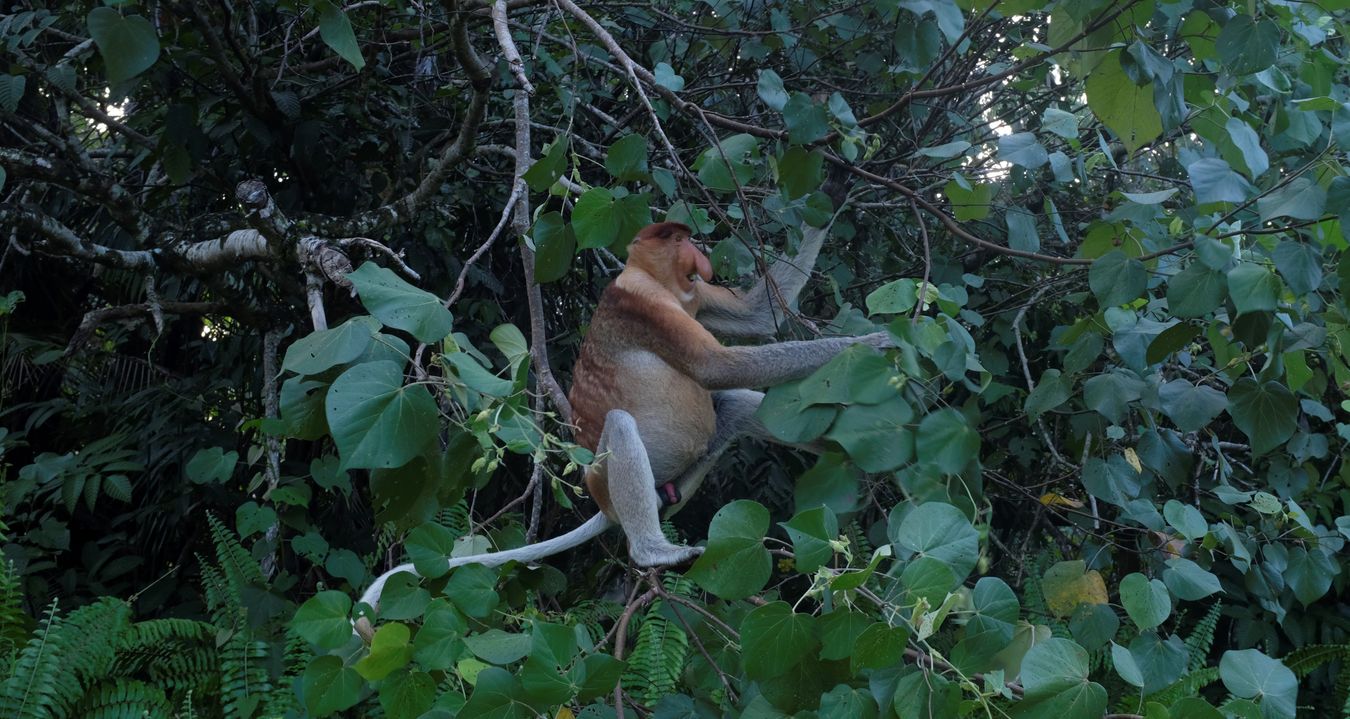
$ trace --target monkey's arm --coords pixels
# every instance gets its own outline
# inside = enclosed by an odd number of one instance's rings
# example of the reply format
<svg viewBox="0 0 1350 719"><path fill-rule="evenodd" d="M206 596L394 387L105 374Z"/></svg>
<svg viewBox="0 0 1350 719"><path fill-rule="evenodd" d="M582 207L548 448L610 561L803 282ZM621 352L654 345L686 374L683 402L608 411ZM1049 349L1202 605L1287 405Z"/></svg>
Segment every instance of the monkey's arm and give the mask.
<svg viewBox="0 0 1350 719"><path fill-rule="evenodd" d="M810 276L828 229L805 226L797 254L793 258L781 257L768 268L766 276L762 277L748 290L736 290L700 282L696 284L701 299L697 320L716 335L741 338L774 336L786 315L784 307L791 307Z"/></svg>

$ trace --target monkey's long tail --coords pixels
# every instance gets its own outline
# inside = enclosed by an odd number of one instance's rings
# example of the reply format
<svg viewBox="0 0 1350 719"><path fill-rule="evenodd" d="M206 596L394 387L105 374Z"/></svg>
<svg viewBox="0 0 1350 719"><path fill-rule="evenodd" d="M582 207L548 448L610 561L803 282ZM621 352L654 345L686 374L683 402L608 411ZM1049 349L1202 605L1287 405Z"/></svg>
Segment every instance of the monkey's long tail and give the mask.
<svg viewBox="0 0 1350 719"><path fill-rule="evenodd" d="M597 513L577 528L557 537L515 549L456 558L447 558L447 569L470 564L481 564L487 566L497 566L513 560L528 562L537 560L583 544L598 536L611 526L612 522L602 513ZM392 576L400 572L417 573L412 563L397 566L377 577L358 600L378 611L379 600L385 585ZM355 623L357 629L364 635L369 625L364 618Z"/></svg>

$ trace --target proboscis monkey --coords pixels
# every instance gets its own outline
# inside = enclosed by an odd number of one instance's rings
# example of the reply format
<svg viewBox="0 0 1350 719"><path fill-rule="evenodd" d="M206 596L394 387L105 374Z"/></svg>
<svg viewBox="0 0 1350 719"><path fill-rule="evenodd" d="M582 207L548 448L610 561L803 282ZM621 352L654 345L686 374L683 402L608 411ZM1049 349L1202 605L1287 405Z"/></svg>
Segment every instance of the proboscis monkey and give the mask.
<svg viewBox="0 0 1350 719"><path fill-rule="evenodd" d="M597 460L586 470L585 482L601 511L577 528L553 539L512 550L448 559L449 568L475 563L493 566L510 561L532 561L583 544L617 522L627 535L631 560L642 567L678 564L697 556L703 549L669 543L660 529L661 487L674 511L691 495L736 435L751 434L773 439L753 417L764 395L748 388L770 386L805 377L852 344L862 342L885 347L890 341L887 333L746 346L724 346L714 336L745 338L772 335L778 324L778 304L768 294L774 287L786 304L794 301L806 282L827 230L808 227L794 262L779 259L750 291L737 291L713 285L710 260L692 243L688 226L667 221L641 229L629 247L626 267L604 292L581 349L569 395L577 424L576 441L594 452ZM384 585L394 573L415 570L405 563L378 577L360 599L375 608Z"/></svg>

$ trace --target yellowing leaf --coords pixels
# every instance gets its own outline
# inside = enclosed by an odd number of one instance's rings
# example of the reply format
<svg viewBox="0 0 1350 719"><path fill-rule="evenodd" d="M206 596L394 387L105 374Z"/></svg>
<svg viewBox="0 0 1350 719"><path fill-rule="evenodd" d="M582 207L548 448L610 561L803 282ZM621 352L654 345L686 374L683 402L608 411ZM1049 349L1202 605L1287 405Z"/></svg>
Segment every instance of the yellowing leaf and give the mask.
<svg viewBox="0 0 1350 719"><path fill-rule="evenodd" d="M1081 508L1085 505L1082 501L1069 498L1056 493L1048 493L1040 496L1040 502L1045 506L1061 506L1075 508Z"/></svg>
<svg viewBox="0 0 1350 719"><path fill-rule="evenodd" d="M1141 462L1136 452L1133 448L1126 448L1123 453L1126 461L1137 473L1142 473L1142 467Z"/></svg>
<svg viewBox="0 0 1350 719"><path fill-rule="evenodd" d="M1047 608L1055 616L1063 618L1070 617L1080 604L1106 604L1108 600L1107 590L1102 576L1095 570L1085 571L1085 563L1079 560L1056 563L1043 576L1042 589Z"/></svg>

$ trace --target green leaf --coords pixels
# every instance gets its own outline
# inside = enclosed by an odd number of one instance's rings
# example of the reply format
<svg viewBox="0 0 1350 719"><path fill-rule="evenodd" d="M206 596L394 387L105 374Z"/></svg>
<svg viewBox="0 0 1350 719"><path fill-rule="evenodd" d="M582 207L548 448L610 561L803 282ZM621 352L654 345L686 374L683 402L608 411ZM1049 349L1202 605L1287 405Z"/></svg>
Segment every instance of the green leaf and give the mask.
<svg viewBox="0 0 1350 719"><path fill-rule="evenodd" d="M821 436L831 426L838 411L834 406L808 405L802 398L799 391L800 382L790 382L773 387L767 393L755 415L772 436L785 443L804 443Z"/></svg>
<svg viewBox="0 0 1350 719"><path fill-rule="evenodd" d="M359 293L362 304L386 326L406 331L422 342L429 344L438 342L450 333L452 322L451 315L437 296L408 284L392 271L367 261L361 267L346 275Z"/></svg>
<svg viewBox="0 0 1350 719"><path fill-rule="evenodd" d="M315 440L328 433L323 404L328 385L326 382L305 379L301 377L290 377L282 383L279 400L280 415L287 435L298 439Z"/></svg>
<svg viewBox="0 0 1350 719"><path fill-rule="evenodd" d="M873 620L863 613L846 609L837 609L820 617L818 634L821 640L822 647L819 655L821 659L835 661L848 658L852 653L856 638L872 624Z"/></svg>
<svg viewBox="0 0 1350 719"><path fill-rule="evenodd" d="M953 408L945 408L929 414L920 422L917 439L918 459L921 463L932 464L945 474L958 474L973 461L978 461L982 439L963 414Z"/></svg>
<svg viewBox="0 0 1350 719"><path fill-rule="evenodd" d="M376 319L363 315L358 315L332 329L315 331L293 343L287 350L282 365L283 369L303 375L315 375L338 365L350 362L361 356L369 347L380 326Z"/></svg>
<svg viewBox="0 0 1350 719"><path fill-rule="evenodd" d="M914 455L914 435L906 426L914 419L914 410L901 396L893 396L890 400L878 405L850 405L843 408L826 437L840 444L854 461L865 471L874 473L892 470L910 461ZM951 437L949 432L943 437Z"/></svg>
<svg viewBox="0 0 1350 719"><path fill-rule="evenodd" d="M443 670L452 667L459 658L464 648L463 638L468 632L467 622L447 599L436 599L431 601L424 613L423 623L416 636L413 643L415 661L424 669Z"/></svg>
<svg viewBox="0 0 1350 719"><path fill-rule="evenodd" d="M351 599L344 593L336 591L323 591L310 598L299 608L291 622L291 626L301 637L323 649L337 649L352 639L353 631L349 616L352 605Z"/></svg>
<svg viewBox="0 0 1350 719"><path fill-rule="evenodd" d="M1139 474L1129 463L1119 456L1114 456L1106 461L1096 458L1091 458L1083 465L1082 478L1084 486L1094 497L1118 506L1122 506L1139 495L1140 489Z"/></svg>
<svg viewBox="0 0 1350 719"><path fill-rule="evenodd" d="M1185 674L1187 663L1187 648L1180 638L1174 635L1164 639L1155 632L1150 631L1142 633L1131 642L1128 649L1113 644L1113 657L1119 670L1124 662L1135 673L1134 680L1126 679L1133 685L1142 688L1146 695L1159 691L1171 685ZM1121 672L1123 678L1126 672Z"/></svg>
<svg viewBox="0 0 1350 719"><path fill-rule="evenodd" d="M1254 263L1243 262L1236 265L1228 274L1229 291L1239 315L1251 312L1273 311L1277 309L1281 285L1277 276L1264 266Z"/></svg>
<svg viewBox="0 0 1350 719"><path fill-rule="evenodd" d="M990 204L993 192L993 186L988 184L975 184L968 189L955 180L946 183L943 191L950 201L954 217L959 221L981 220L990 214Z"/></svg>
<svg viewBox="0 0 1350 719"><path fill-rule="evenodd" d="M963 140L959 140L932 147L919 148L916 153L923 156L941 160L950 159L961 156L971 147L971 143Z"/></svg>
<svg viewBox="0 0 1350 719"><path fill-rule="evenodd" d="M1220 677L1227 689L1240 698L1259 699L1263 715L1268 719L1294 719L1296 712L1298 686L1296 676L1283 663L1255 649L1225 651L1219 663Z"/></svg>
<svg viewBox="0 0 1350 719"><path fill-rule="evenodd" d="M935 558L951 567L958 580L964 579L974 567L978 556L978 534L964 513L952 505L938 502L926 502L910 510L897 525L893 514L890 524L892 540L905 555L915 554Z"/></svg>
<svg viewBox="0 0 1350 719"><path fill-rule="evenodd" d="M756 608L746 615L740 626L743 662L746 675L752 679L761 680L782 675L818 648L814 618L808 614L796 614L786 602L776 601Z"/></svg>
<svg viewBox="0 0 1350 719"><path fill-rule="evenodd" d="M747 500L737 500L721 508L714 516L709 528L707 548L685 575L719 598L730 600L742 599L758 592L769 578L772 568L772 557L762 544L769 525L769 512L760 504Z"/></svg>
<svg viewBox="0 0 1350 719"><path fill-rule="evenodd" d="M1089 284L1092 291L1102 306L1117 306L1138 298L1146 290L1147 276L1143 263L1119 250L1112 251L1094 260L1089 269Z"/></svg>
<svg viewBox="0 0 1350 719"><path fill-rule="evenodd" d="M1138 87L1121 66L1121 51L1115 50L1106 54L1088 76L1085 87L1089 107L1100 120L1119 137L1129 152L1134 152L1159 136L1162 131L1161 117L1154 103L1152 82Z"/></svg>
<svg viewBox="0 0 1350 719"><path fill-rule="evenodd" d="M456 716L478 719L535 719L538 715L530 706L521 700L524 695L522 687L512 674L498 667L487 667L478 673L474 690L468 701L459 711Z"/></svg>
<svg viewBox="0 0 1350 719"><path fill-rule="evenodd" d="M1183 432L1194 432L1206 427L1227 408L1228 401L1223 392L1205 385L1196 386L1184 379L1173 379L1162 384L1157 391L1162 410L1175 425L1177 429Z"/></svg>
<svg viewBox="0 0 1350 719"><path fill-rule="evenodd" d="M957 719L962 695L960 686L938 673L919 670L904 675L897 684L892 700L892 707L895 716L907 719Z"/></svg>
<svg viewBox="0 0 1350 719"><path fill-rule="evenodd" d="M880 351L865 344L860 343L850 346L807 378L800 381L799 394L803 402L810 404L850 404L876 405L896 397L897 391L890 383L896 375L893 364Z"/></svg>
<svg viewBox="0 0 1350 719"><path fill-rule="evenodd" d="M902 626L890 626L882 622L877 622L868 627L857 637L850 658L851 670L855 673L863 669L878 669L900 665L910 633Z"/></svg>
<svg viewBox="0 0 1350 719"><path fill-rule="evenodd" d="M117 10L110 7L96 7L86 16L90 35L103 59L109 83L118 83L136 76L148 69L155 63L160 53L160 46L155 29L151 22L141 15L124 16Z"/></svg>
<svg viewBox="0 0 1350 719"><path fill-rule="evenodd" d="M1024 409L1033 420L1045 413L1065 403L1070 398L1072 389L1072 382L1062 377L1059 369L1046 369L1034 388L1028 395L1024 404Z"/></svg>
<svg viewBox="0 0 1350 719"><path fill-rule="evenodd" d="M489 616L500 601L496 591L497 574L494 569L480 565L469 565L456 568L445 588L444 593L462 613L471 618L482 619Z"/></svg>
<svg viewBox="0 0 1350 719"><path fill-rule="evenodd" d="M421 618L430 602L430 593L420 585L419 577L410 572L403 571L392 575L384 586L380 601L380 618L386 620L403 620Z"/></svg>
<svg viewBox="0 0 1350 719"><path fill-rule="evenodd" d="M562 175L566 169L567 151L569 144L567 136L560 134L554 141L546 145L541 156L522 174L522 178L533 192L543 192L549 189Z"/></svg>
<svg viewBox="0 0 1350 719"><path fill-rule="evenodd" d="M1163 514L1169 524L1176 529L1189 540L1194 541L1204 537L1208 532L1208 525L1202 513L1195 507L1171 498L1164 506Z"/></svg>
<svg viewBox="0 0 1350 719"><path fill-rule="evenodd" d="M271 506L261 506L254 502L249 501L240 505L236 510L236 528L242 538L247 538L255 534L263 533L277 523L277 513Z"/></svg>
<svg viewBox="0 0 1350 719"><path fill-rule="evenodd" d="M1017 705L1014 716L1027 718L1052 717L1056 719L1099 719L1106 712L1106 691L1099 683L1088 681L1088 653L1072 641L1060 638L1051 638L1036 644L1028 650L1021 664L1021 675L1025 699Z"/></svg>
<svg viewBox="0 0 1350 719"><path fill-rule="evenodd" d="M577 247L581 249L608 247L614 243L618 237L620 223L615 211L615 197L610 190L597 187L586 191L576 202L571 215L572 225L576 235Z"/></svg>
<svg viewBox="0 0 1350 719"><path fill-rule="evenodd" d="M1219 158L1202 158L1194 161L1186 167L1191 184L1195 194L1197 203L1204 204L1219 202L1242 203L1254 192L1254 188L1240 175L1231 169L1228 163Z"/></svg>
<svg viewBox="0 0 1350 719"><path fill-rule="evenodd" d="M1174 316L1180 318L1196 318L1205 316L1217 309L1227 295L1227 275L1209 268L1200 262L1193 262L1185 269L1168 280L1167 297L1169 308Z"/></svg>
<svg viewBox="0 0 1350 719"><path fill-rule="evenodd" d="M435 439L438 414L435 402L425 388L417 385L404 386L402 372L395 362L379 361L355 366L343 373L330 387L326 400L326 414L333 438L342 456L345 468L385 468L402 466L419 454Z"/></svg>
<svg viewBox="0 0 1350 719"><path fill-rule="evenodd" d="M812 573L830 561L835 552L829 543L837 538L839 531L836 517L831 510L822 505L797 513L790 521L778 523L787 533L793 544L793 551L797 571L807 574Z"/></svg>
<svg viewBox="0 0 1350 719"><path fill-rule="evenodd" d="M380 686L379 693L380 703L388 719L415 719L421 716L431 708L436 696L436 683L429 674L422 672L410 672L404 671L393 675Z"/></svg>
<svg viewBox="0 0 1350 719"><path fill-rule="evenodd" d="M676 74L672 66L665 62L658 62L653 69L653 77L656 84L677 93L685 87L685 81L680 75Z"/></svg>
<svg viewBox="0 0 1350 719"><path fill-rule="evenodd" d="M26 77L22 75L12 75L0 73L0 113L11 113L16 111L25 92L26 82ZM4 177L0 173L0 190L4 185Z"/></svg>
<svg viewBox="0 0 1350 719"><path fill-rule="evenodd" d="M806 144L822 139L829 131L829 117L825 107L811 99L811 97L801 92L793 92L782 110L784 121L789 133L789 142L796 144Z"/></svg>
<svg viewBox="0 0 1350 719"><path fill-rule="evenodd" d="M563 278L570 269L576 249L576 240L571 226L566 224L561 214L557 211L544 213L536 219L531 235L536 250L535 265L535 280L540 283L548 283Z"/></svg>
<svg viewBox="0 0 1350 719"><path fill-rule="evenodd" d="M405 548L418 574L426 579L435 579L449 572L447 559L454 549L456 537L453 532L440 524L432 523L425 523L413 529L405 539Z"/></svg>
<svg viewBox="0 0 1350 719"><path fill-rule="evenodd" d="M407 665L412 656L412 648L409 643L410 631L406 625L399 623L388 623L382 625L377 629L371 644L368 654L354 665L355 670L368 681L377 681L386 677L394 671Z"/></svg>
<svg viewBox="0 0 1350 719"><path fill-rule="evenodd" d="M636 180L646 176L648 169L648 151L646 138L638 134L629 134L610 144L605 160L605 167L610 175L621 181Z"/></svg>
<svg viewBox="0 0 1350 719"><path fill-rule="evenodd" d="M1188 345L1204 331L1198 324L1182 322L1174 325L1163 331L1148 345L1146 353L1146 362L1151 365L1162 361L1172 354L1180 351Z"/></svg>
<svg viewBox="0 0 1350 719"><path fill-rule="evenodd" d="M356 670L344 665L341 658L331 655L324 655L316 658L310 662L301 678L301 683L308 713L316 717L322 717L351 708L359 701L365 682Z"/></svg>
<svg viewBox="0 0 1350 719"><path fill-rule="evenodd" d="M1073 113L1055 108L1047 108L1043 114L1040 129L1045 132L1049 132L1065 139L1072 140L1077 138L1079 130L1077 117Z"/></svg>
<svg viewBox="0 0 1350 719"><path fill-rule="evenodd" d="M744 185L752 178L754 169L750 162L759 157L759 141L754 136L742 133L725 138L719 142L719 147L710 147L702 153L695 164L699 180L710 190L729 193L735 191L738 185Z"/></svg>
<svg viewBox="0 0 1350 719"><path fill-rule="evenodd" d="M1260 144L1260 138L1256 131L1248 124L1238 117L1229 117L1225 123L1225 128L1232 143L1240 156L1241 163L1246 168L1247 176L1254 179L1263 174L1269 167L1269 158Z"/></svg>
<svg viewBox="0 0 1350 719"><path fill-rule="evenodd" d="M1163 582L1156 579L1150 579L1139 573L1133 573L1126 576L1120 583L1120 600L1130 618L1141 631L1151 629L1161 624L1171 614L1171 603L1167 589Z"/></svg>
<svg viewBox="0 0 1350 719"><path fill-rule="evenodd" d="M808 151L800 147L795 146L789 148L778 161L779 183L789 199L795 199L806 195L818 189L822 180L823 155L818 151Z"/></svg>
<svg viewBox="0 0 1350 719"><path fill-rule="evenodd" d="M1028 169L1036 169L1046 164L1049 159L1048 154L1042 145L1038 142L1034 133L1028 132L1023 132L999 137L997 141L999 159Z"/></svg>
<svg viewBox="0 0 1350 719"><path fill-rule="evenodd" d="M1167 561L1168 568L1163 571L1163 580L1169 591L1181 601L1198 601L1219 592L1223 591L1218 577L1189 559L1174 558Z"/></svg>
<svg viewBox="0 0 1350 719"><path fill-rule="evenodd" d="M1095 651L1103 646L1116 635L1120 622L1115 612L1109 605L1101 604L1081 603L1074 611L1069 623L1069 630L1075 641L1090 651Z"/></svg>
<svg viewBox="0 0 1350 719"><path fill-rule="evenodd" d="M1310 244L1294 241L1283 241L1274 249L1273 256L1277 270L1292 291L1298 295L1307 294L1317 289L1321 284L1323 276L1321 252Z"/></svg>
<svg viewBox="0 0 1350 719"><path fill-rule="evenodd" d="M1242 377L1230 389L1228 395L1228 410L1235 423L1249 437L1254 455L1260 455L1283 445L1292 435L1295 429L1298 410L1297 399L1288 387L1273 381L1260 383L1249 377Z"/></svg>
<svg viewBox="0 0 1350 719"><path fill-rule="evenodd" d="M760 69L757 84L757 93L759 97L766 105L779 112L783 111L790 97L784 88L783 80L773 69Z"/></svg>
<svg viewBox="0 0 1350 719"><path fill-rule="evenodd" d="M904 278L886 283L869 293L865 301L869 316L880 314L896 314L905 313L912 309L917 302L917 292L918 284L914 279Z"/></svg>
<svg viewBox="0 0 1350 719"><path fill-rule="evenodd" d="M364 67L365 62L350 22L343 10L333 3L325 0L318 4L320 36L326 45L359 71Z"/></svg>
<svg viewBox="0 0 1350 719"><path fill-rule="evenodd" d="M454 368L457 378L472 390L491 397L506 397L512 395L513 385L512 381L497 376L492 372L482 366L474 357L462 352L445 355L445 360Z"/></svg>
<svg viewBox="0 0 1350 719"><path fill-rule="evenodd" d="M1273 22L1268 20L1255 21L1250 15L1238 15L1230 19L1219 34L1216 43L1219 59L1229 72L1235 75L1246 75L1262 71L1275 63L1280 37L1279 27Z"/></svg>
<svg viewBox="0 0 1350 719"><path fill-rule="evenodd" d="M231 477L239 460L239 454L234 451L227 452L217 446L197 450L185 466L185 472L191 481L198 484L216 484L225 482Z"/></svg>
<svg viewBox="0 0 1350 719"><path fill-rule="evenodd" d="M1285 581L1293 591L1295 598L1306 607L1314 603L1326 594L1330 588L1334 579L1341 571L1339 564L1329 552L1320 547L1307 548L1296 546L1289 548L1288 564L1284 574Z"/></svg>
<svg viewBox="0 0 1350 719"><path fill-rule="evenodd" d="M464 643L474 655L492 664L505 665L515 662L529 654L532 646L531 635L519 633L509 633L493 627L480 634L464 637Z"/></svg>
<svg viewBox="0 0 1350 719"><path fill-rule="evenodd" d="M1041 243L1034 215L1024 208L1009 208L1005 215L1005 220L1007 227L1008 246L1016 250L1027 252L1040 252Z"/></svg>

